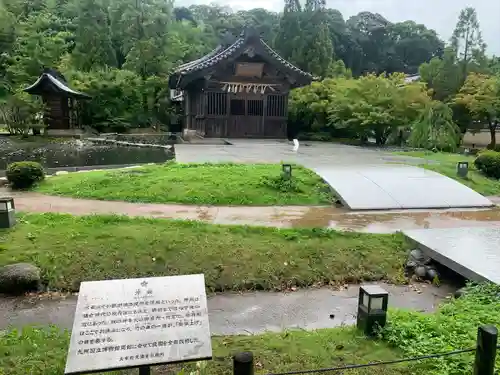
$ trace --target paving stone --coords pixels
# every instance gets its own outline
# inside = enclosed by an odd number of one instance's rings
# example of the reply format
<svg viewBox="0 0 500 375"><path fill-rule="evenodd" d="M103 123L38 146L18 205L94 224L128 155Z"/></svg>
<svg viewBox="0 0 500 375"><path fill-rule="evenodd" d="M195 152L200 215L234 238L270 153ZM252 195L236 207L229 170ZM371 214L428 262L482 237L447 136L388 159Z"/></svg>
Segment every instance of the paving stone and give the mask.
<svg viewBox="0 0 500 375"><path fill-rule="evenodd" d="M437 173L413 166L401 165L353 165L349 166L334 166L313 168L313 170L325 180L339 196L344 205L353 210L396 209L463 208L470 207L490 207L494 204L488 199L457 181Z"/></svg>
<svg viewBox="0 0 500 375"><path fill-rule="evenodd" d="M364 176L354 170L350 170L346 168L323 167L313 169L324 181L328 183L339 197L344 206L354 210L398 209L401 207L399 203L378 185L371 182Z"/></svg>
<svg viewBox="0 0 500 375"><path fill-rule="evenodd" d="M420 229L403 231L406 237L419 244L419 247L429 256L438 262L458 273L470 280L479 282L484 281L490 281L500 285L500 228L475 228Z"/></svg>

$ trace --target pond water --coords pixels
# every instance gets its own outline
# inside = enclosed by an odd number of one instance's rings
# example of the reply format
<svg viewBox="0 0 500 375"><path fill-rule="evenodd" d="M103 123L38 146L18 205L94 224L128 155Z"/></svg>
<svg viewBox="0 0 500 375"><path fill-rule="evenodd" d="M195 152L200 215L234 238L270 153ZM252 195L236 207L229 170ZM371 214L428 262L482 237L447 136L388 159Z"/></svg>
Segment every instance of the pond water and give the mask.
<svg viewBox="0 0 500 375"><path fill-rule="evenodd" d="M160 148L128 147L94 144L90 142L72 139L68 140L41 139L29 141L25 141L10 137L0 137L0 170L5 170L8 164L17 161L36 161L41 163L44 167L51 168L115 165L153 163L165 162L174 158L174 154L173 149L168 150Z"/></svg>

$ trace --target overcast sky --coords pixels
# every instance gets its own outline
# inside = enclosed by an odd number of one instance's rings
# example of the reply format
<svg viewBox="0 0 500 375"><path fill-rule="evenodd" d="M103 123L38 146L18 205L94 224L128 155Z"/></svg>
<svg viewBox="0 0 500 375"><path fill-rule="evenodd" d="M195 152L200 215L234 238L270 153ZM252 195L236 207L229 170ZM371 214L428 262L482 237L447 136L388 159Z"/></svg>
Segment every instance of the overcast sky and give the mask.
<svg viewBox="0 0 500 375"><path fill-rule="evenodd" d="M328 7L340 10L346 19L362 11L369 11L375 13L379 13L392 22L404 21L410 19L423 24L432 29L436 30L442 39L448 41L456 24L460 10L468 6L476 8L484 40L488 45L488 53L500 56L500 0L326 0ZM235 10L258 8L264 8L275 11L281 11L283 7L283 0L219 0L215 3L228 5ZM187 5L196 4L208 4L214 2L210 0L189 0L181 1L177 0L177 4Z"/></svg>

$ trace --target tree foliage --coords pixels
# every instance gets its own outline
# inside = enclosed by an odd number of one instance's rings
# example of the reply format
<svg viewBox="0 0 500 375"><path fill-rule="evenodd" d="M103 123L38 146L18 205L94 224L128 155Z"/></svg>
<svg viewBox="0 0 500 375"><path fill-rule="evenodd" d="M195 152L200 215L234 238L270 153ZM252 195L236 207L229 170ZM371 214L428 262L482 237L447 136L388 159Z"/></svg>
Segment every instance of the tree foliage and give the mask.
<svg viewBox="0 0 500 375"><path fill-rule="evenodd" d="M460 130L453 120L453 112L449 106L439 101L433 101L426 104L418 117L412 126L412 131L408 141L409 145L417 148L436 149L442 151L455 152L460 141Z"/></svg>
<svg viewBox="0 0 500 375"><path fill-rule="evenodd" d="M463 105L469 110L472 115L474 120L480 125L486 124L490 131L491 139L489 147L495 148L496 144L496 130L500 122L500 77L496 76L471 73L467 78L463 86L455 98L455 103Z"/></svg>
<svg viewBox="0 0 500 375"><path fill-rule="evenodd" d="M485 43L483 41L478 19L475 9L471 7L467 7L461 11L457 24L451 39L451 44L457 55L461 68L461 83L463 83L469 73L471 64L474 64L480 66L484 65L485 59L484 55L486 47Z"/></svg>
<svg viewBox="0 0 500 375"><path fill-rule="evenodd" d="M498 115L493 115L494 101L490 91L494 77L500 71L498 58L489 59L485 55L477 15L471 7L463 10L448 48L434 31L412 21L393 23L376 13L362 12L347 19L336 9L327 8L325 0L286 0L281 14L261 9L234 11L227 6L207 5L176 6L171 0L0 0L0 99L12 104L32 106L24 100L18 100L21 90L33 82L45 68L58 69L67 77L70 85L93 96L83 110L84 124L99 126L109 125L114 127L168 124L170 115L174 110L169 101L168 76L177 65L196 59L215 48L221 42L230 43L248 25L254 26L265 40L285 58L305 70L324 80L292 93L290 104L290 127L303 131L326 131L332 134L366 139L372 137L382 144L403 130L420 129L412 140L427 147L440 147L455 136L449 122L449 109L453 109L453 119L463 131L477 125L496 126ZM402 75L420 72L422 83L406 84ZM450 108L441 106L431 99L445 102ZM469 73L481 74L486 83ZM470 77L462 88L466 75Z"/></svg>
<svg viewBox="0 0 500 375"><path fill-rule="evenodd" d="M312 129L303 129L307 131L318 129L329 129L332 134L342 135L363 140L374 138L377 144L385 144L391 137L398 138L399 132L409 128L409 124L416 120L431 101L425 86L421 83L405 84L403 74L381 75L370 74L356 79L341 77L314 83L310 86L295 91L292 96L290 104L290 114L292 122L312 123Z"/></svg>

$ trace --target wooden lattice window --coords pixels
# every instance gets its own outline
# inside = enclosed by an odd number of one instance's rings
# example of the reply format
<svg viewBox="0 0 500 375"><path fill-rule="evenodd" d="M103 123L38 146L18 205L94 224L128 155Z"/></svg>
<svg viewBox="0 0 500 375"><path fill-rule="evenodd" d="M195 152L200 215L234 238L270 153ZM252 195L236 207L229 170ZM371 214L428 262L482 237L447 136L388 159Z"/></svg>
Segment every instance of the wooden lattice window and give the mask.
<svg viewBox="0 0 500 375"><path fill-rule="evenodd" d="M243 99L231 99L230 104L230 114L233 115L245 115L245 100Z"/></svg>
<svg viewBox="0 0 500 375"><path fill-rule="evenodd" d="M250 116L263 116L263 100L248 100L247 105L247 114Z"/></svg>
<svg viewBox="0 0 500 375"><path fill-rule="evenodd" d="M286 117L286 114L287 96L281 95L269 95L267 98L266 116L273 117Z"/></svg>
<svg viewBox="0 0 500 375"><path fill-rule="evenodd" d="M227 93L221 93L207 92L207 115L227 115Z"/></svg>

